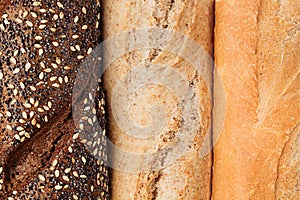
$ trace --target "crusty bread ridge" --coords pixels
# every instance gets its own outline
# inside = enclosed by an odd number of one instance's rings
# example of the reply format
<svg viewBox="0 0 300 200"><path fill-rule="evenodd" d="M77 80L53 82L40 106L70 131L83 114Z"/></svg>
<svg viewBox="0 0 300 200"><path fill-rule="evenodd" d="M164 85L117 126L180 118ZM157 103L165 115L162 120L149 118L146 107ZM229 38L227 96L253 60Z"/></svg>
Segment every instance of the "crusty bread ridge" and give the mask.
<svg viewBox="0 0 300 200"><path fill-rule="evenodd" d="M215 50L215 60L216 68L224 85L226 98L226 102L220 102L221 106L226 112L224 126L214 151L213 180L213 200L246 199L299 199L300 194L299 151L300 93L300 50L299 45L300 41L299 28L300 12L299 1L275 1L267 0L257 1L235 0L222 0L216 1ZM219 125L220 121L215 121L214 124Z"/></svg>

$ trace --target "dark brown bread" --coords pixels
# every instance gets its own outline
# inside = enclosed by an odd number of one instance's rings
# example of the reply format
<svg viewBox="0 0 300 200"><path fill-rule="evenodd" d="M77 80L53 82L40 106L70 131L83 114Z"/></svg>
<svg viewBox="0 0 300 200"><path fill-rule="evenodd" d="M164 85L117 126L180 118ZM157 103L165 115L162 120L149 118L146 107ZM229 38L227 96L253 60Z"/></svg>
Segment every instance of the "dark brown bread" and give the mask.
<svg viewBox="0 0 300 200"><path fill-rule="evenodd" d="M71 95L79 67L100 41L100 4L98 0L72 1L64 0L58 1L54 0L36 1L23 0L19 1L15 0L10 2L11 5L4 8L1 0L2 17L0 19L0 120L0 199L108 199L108 173L105 165L106 159L105 139L104 96L100 81L91 94L92 98L84 99L84 103L92 102L98 107L86 109L85 105L81 105L86 111L83 117L74 122L72 112L72 99L79 102L82 92L78 90L75 97ZM99 121L102 132L97 131L94 126ZM84 79L87 77L79 77L79 81ZM95 117L90 117L92 113Z"/></svg>

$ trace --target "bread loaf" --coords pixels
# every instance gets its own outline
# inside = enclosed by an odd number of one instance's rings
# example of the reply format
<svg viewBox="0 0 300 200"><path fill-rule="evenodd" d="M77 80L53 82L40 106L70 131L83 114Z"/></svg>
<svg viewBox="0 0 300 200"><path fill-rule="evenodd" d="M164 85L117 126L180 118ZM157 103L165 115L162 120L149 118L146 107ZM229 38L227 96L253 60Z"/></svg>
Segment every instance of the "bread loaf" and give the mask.
<svg viewBox="0 0 300 200"><path fill-rule="evenodd" d="M267 0L257 1L235 0L218 0L216 4L215 51L216 68L224 85L226 98L226 102L219 102L220 109L224 109L226 113L224 125L219 139L214 149L213 186L213 200L246 199L299 199L300 195L300 173L299 145L300 99L299 95L300 83L300 61L299 57L300 51L299 45L300 41L299 28L300 12L299 1L275 1ZM222 121L214 121L215 126L219 126Z"/></svg>
<svg viewBox="0 0 300 200"><path fill-rule="evenodd" d="M120 155L113 150L110 155L112 159L111 196L113 200L122 199L210 199L211 193L211 168L212 160L210 151L204 156L200 156L200 151L205 137L209 135L212 103L210 93L211 77L206 81L203 77L187 59L158 48L142 49L146 47L143 43L152 39L156 42L158 32L172 31L185 35L186 38L176 42L188 54L193 54L195 49L189 48L185 41L187 37L198 45L202 47L207 54L212 56L213 48L213 0L188 1L159 1L111 0L103 2L103 33L104 39L109 44L103 60L111 60L110 55L119 50L124 49L123 55L116 58L112 63L108 62L107 68L104 74L104 87L107 93L108 116L110 138L113 144L127 153ZM184 121L182 117L185 107L181 107L180 103L174 91L184 88L185 82L196 94L184 104L187 108L194 98L199 100L193 112L198 113L200 117ZM193 132L186 131L184 135L185 140L191 140L190 146L183 150L182 156L170 163L166 164L178 141L182 140L179 133L191 121L196 122L199 127ZM156 132L150 137L145 138L139 137L146 133L146 129L141 128L160 121L166 120L166 124L161 131ZM154 78L160 77L169 80L164 84L145 84L130 93L130 88L135 87L137 83ZM157 154L152 163L135 159L128 155L145 155ZM184 83L164 72L175 71L185 78ZM150 112L153 104L164 108L165 117L159 111ZM203 65L204 70L212 72L212 65ZM208 59L204 54L198 53L197 57L207 61ZM138 49L131 49L134 43L142 42ZM145 73L134 74L135 70L139 70ZM152 76L148 75L155 71L159 72ZM117 47L110 43L124 45ZM141 130L132 135L135 129ZM149 31L149 27L156 28ZM127 120L122 122L122 117ZM158 29L162 31L152 31ZM133 123L136 127L131 127ZM118 112L122 112L119 116Z"/></svg>
<svg viewBox="0 0 300 200"><path fill-rule="evenodd" d="M89 98L81 102L79 96L85 93L77 89L77 93L72 96L72 92L76 78L86 79L90 77L80 77L80 68L87 57L100 41L100 1L54 0L37 1L21 0L12 0L9 6L2 10L0 21L0 123L1 128L0 139L0 199L108 199L108 172L105 163L106 153L104 131L95 132L93 128L99 121L101 128L105 131L104 107L104 96L101 83L92 91ZM89 114L78 123L72 115L72 99L91 113L93 112L95 118L89 118ZM92 102L95 108L85 107L87 102ZM93 64L86 63L89 68Z"/></svg>

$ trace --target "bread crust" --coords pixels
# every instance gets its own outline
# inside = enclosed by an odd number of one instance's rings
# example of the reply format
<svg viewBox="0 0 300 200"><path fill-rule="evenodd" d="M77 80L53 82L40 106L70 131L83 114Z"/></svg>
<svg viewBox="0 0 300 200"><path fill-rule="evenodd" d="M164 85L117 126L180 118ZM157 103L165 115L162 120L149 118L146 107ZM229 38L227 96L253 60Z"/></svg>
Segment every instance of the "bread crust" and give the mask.
<svg viewBox="0 0 300 200"><path fill-rule="evenodd" d="M299 144L295 138L299 137L299 130L300 114L300 100L299 96L300 80L299 39L299 6L296 5L296 1L273 1L267 0L257 1L221 0L216 2L215 51L216 68L225 87L226 101L220 103L226 113L223 129L214 149L213 184L213 199L296 199L300 196L299 189L299 166L290 163L299 163L299 157L295 156L299 149ZM290 177L285 173L291 171ZM215 124L222 123L216 121ZM287 183L292 183L288 187ZM284 176L286 180L282 181Z"/></svg>
<svg viewBox="0 0 300 200"><path fill-rule="evenodd" d="M157 137L152 140L139 140L126 135L114 118L112 107L113 92L122 77L135 66L144 66L150 64L167 64L172 69L176 69L194 85L197 96L201 99L198 110L201 115L199 123L203 129L193 138L194 143L189 151L173 164L161 169L153 171L140 171L135 173L125 172L119 169L113 169L111 183L112 199L210 199L211 175L211 153L203 157L199 156L200 148L205 134L209 132L212 105L210 95L203 79L188 62L164 51L150 50L146 51L134 51L126 54L111 64L104 74L104 86L107 92L107 99L109 110L109 127L111 140L121 148L133 152L145 153L149 151L158 151L172 144L177 138L176 134L182 126L180 118L181 111L177 101L169 92L162 87L149 86L141 92L136 92L136 107L132 103L131 108L135 111L131 117L138 122L149 121L149 112L145 113L138 105L159 105L166 108L167 118L172 119L162 136L166 139ZM103 9L104 40L112 39L124 32L139 29L153 27L180 32L200 45L212 57L213 47L213 1L209 0L192 1L188 0L184 1L160 1L110 0L104 2ZM183 45L183 49L192 54L192 50ZM206 71L212 71L211 65ZM210 76L208 85L212 84ZM144 95L146 100L140 97ZM158 120L162 116L156 116Z"/></svg>

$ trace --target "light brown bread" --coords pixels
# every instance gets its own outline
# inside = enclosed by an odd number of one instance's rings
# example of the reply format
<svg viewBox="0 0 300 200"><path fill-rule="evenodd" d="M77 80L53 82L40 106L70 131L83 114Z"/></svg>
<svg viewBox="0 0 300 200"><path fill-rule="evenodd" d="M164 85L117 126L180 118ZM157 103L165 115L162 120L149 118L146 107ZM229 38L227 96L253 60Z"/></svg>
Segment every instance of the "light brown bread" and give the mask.
<svg viewBox="0 0 300 200"><path fill-rule="evenodd" d="M226 102L219 102L219 106L226 111L225 121L220 137L214 150L213 183L213 200L250 199L299 199L300 193L299 125L300 119L300 45L299 25L300 15L300 2L291 0L279 1L264 0L260 1L232 0L218 0L216 4L215 48L216 68L224 85L226 98ZM219 126L224 122L215 120L214 125Z"/></svg>
<svg viewBox="0 0 300 200"><path fill-rule="evenodd" d="M144 105L159 105L165 108L167 123L162 132L149 139L144 140L131 136L119 126L118 121L113 117L113 113L121 109L121 103L114 105L114 91L121 80L134 66L149 66L153 64L167 64L171 70L176 70L186 78L190 88L194 90L199 101L198 105L195 109L201 116L197 122L201 128L185 136L192 141L190 146L184 153L181 158L163 168L152 170L154 166L147 166L150 170L135 171L134 173L119 169L127 163L129 158L124 156L124 163L112 168L111 189L111 196L113 200L142 199L155 199L159 200L170 199L210 199L211 193L211 168L212 160L210 152L202 158L199 154L205 135L209 135L212 105L208 87L212 82L210 77L207 83L191 64L185 60L167 52L155 49L147 50L129 52L118 58L109 66L104 75L104 86L107 93L107 99L109 110L109 131L112 142L122 149L129 151L147 154L147 152L164 152L168 155L168 147L172 152L172 145L176 145L177 135L185 122L181 121L182 109L172 91L168 91L165 86L149 85L133 93L134 98L129 97L130 103L129 116L137 123L143 125L151 122L149 110L144 109ZM203 48L212 57L213 47L213 0L186 1L176 0L158 1L154 0L146 1L124 0L109 0L103 2L103 30L104 40L117 38L119 34L128 31L151 27L156 27L165 30L173 30L185 35ZM129 87L129 83L142 79L144 77L129 77L124 88ZM182 47L184 51L192 54L194 50L189 48L183 43ZM164 159L163 155L154 161L164 164ZM139 168L141 164L132 159L132 164ZM154 119L159 121L162 116L156 115ZM118 159L112 151L112 159ZM117 51L112 46L108 51ZM211 65L205 70L212 71ZM204 55L199 54L198 56L207 59ZM122 91L118 91L119 96L123 95Z"/></svg>

